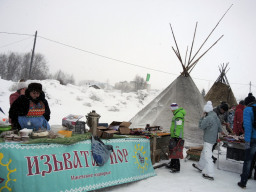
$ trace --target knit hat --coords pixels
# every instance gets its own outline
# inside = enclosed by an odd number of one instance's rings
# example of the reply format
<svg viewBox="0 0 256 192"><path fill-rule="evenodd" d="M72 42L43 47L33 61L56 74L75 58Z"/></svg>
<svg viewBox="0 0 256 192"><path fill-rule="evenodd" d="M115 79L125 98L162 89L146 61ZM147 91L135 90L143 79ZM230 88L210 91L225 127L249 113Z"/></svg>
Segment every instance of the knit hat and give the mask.
<svg viewBox="0 0 256 192"><path fill-rule="evenodd" d="M207 113L211 111L213 111L212 101L211 103L211 101L207 101L206 105L204 107L204 112L208 112Z"/></svg>
<svg viewBox="0 0 256 192"><path fill-rule="evenodd" d="M170 107L171 107L171 110L175 110L178 109L178 104L174 103L172 103Z"/></svg>
<svg viewBox="0 0 256 192"><path fill-rule="evenodd" d="M228 111L228 107L229 108L227 103L224 103L220 105L220 109L221 107L225 112Z"/></svg>
<svg viewBox="0 0 256 192"><path fill-rule="evenodd" d="M241 100L239 103L239 104L244 105L245 105L244 100Z"/></svg>
<svg viewBox="0 0 256 192"><path fill-rule="evenodd" d="M24 88L28 88L28 86L26 82L19 82L17 85L17 90L23 89Z"/></svg>
<svg viewBox="0 0 256 192"><path fill-rule="evenodd" d="M42 92L42 85L39 83L30 83L28 86L28 91L31 92L31 91Z"/></svg>
<svg viewBox="0 0 256 192"><path fill-rule="evenodd" d="M245 101L245 105L247 105L255 101L255 97L251 94L253 93L249 93L248 96L249 97L246 97L244 101Z"/></svg>

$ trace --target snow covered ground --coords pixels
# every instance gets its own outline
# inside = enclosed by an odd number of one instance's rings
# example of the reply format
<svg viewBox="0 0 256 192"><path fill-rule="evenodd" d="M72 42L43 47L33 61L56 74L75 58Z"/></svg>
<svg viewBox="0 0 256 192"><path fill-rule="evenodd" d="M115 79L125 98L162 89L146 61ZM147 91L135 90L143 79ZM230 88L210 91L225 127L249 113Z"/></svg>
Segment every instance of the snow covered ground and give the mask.
<svg viewBox="0 0 256 192"><path fill-rule="evenodd" d="M179 192L237 192L245 190L237 186L237 182L240 181L240 175L242 168L243 162L229 159L227 160L225 155L226 149L221 147L221 152L219 166L220 169L217 169L217 162L215 165L215 176L214 181L208 180L203 178L201 173L199 173L196 169L192 167L192 163L197 163L191 160L186 161L181 159L181 169L180 173L170 173L168 168L163 167L155 169L157 176L136 182L108 188L99 190L99 191L104 192L142 192L140 191L153 192L157 191L166 192L172 192L170 191ZM252 192L256 191L256 180L250 179L247 184L245 191ZM155 165L166 162L170 162L167 160L163 160ZM217 156L217 149L215 152L215 156ZM184 154L185 156L185 149Z"/></svg>
<svg viewBox="0 0 256 192"><path fill-rule="evenodd" d="M75 86L70 84L66 86L62 85L56 80L45 80L41 81L35 81L41 83L50 107L51 112L50 125L60 125L62 122L62 118L70 114L81 115L85 117L82 120L86 121L85 116L89 113L94 110L101 116L99 120L100 123L109 123L109 124L113 121L128 121L142 108L158 95L159 91L154 91L148 92L144 90L137 93L122 93L118 90L108 90L96 89L91 87L85 86ZM15 92L15 87L16 83L0 79L0 106L6 114L8 114L9 108L9 95L13 92ZM33 81L27 81L28 84Z"/></svg>
<svg viewBox="0 0 256 192"><path fill-rule="evenodd" d="M158 95L159 91L153 91L149 92L143 91L139 94L133 93L121 93L118 91L113 91L97 90L93 88L81 87L70 85L64 86L59 84L59 82L54 80L46 80L42 81L35 81L42 83L51 111L50 125L60 125L62 118L70 114L82 115L84 116L95 109L97 113L101 115L100 122L103 123L110 123L113 121L129 121L134 115L154 98ZM243 163L231 160L226 160L225 155L226 148L221 147L220 166L221 170L217 169L217 163L216 166L216 173L215 180L211 181L204 179L200 173L191 166L194 161L189 160L187 161L181 160L181 169L180 173L170 173L169 170L164 167L156 169L157 176L152 177L144 180L103 189L97 191L112 192L139 192L144 191L151 192L156 191L167 192L171 191L180 192L237 192L243 190L237 186L237 183L240 179L240 175ZM0 106L8 116L9 106L9 95L14 91L15 83L13 82L0 79ZM247 186L246 191L251 192L256 190L256 180L249 180ZM161 163L168 162L167 160L159 162ZM217 156L217 151L215 151L215 156ZM221 169L229 170L228 172ZM184 155L186 155L185 150L184 151Z"/></svg>

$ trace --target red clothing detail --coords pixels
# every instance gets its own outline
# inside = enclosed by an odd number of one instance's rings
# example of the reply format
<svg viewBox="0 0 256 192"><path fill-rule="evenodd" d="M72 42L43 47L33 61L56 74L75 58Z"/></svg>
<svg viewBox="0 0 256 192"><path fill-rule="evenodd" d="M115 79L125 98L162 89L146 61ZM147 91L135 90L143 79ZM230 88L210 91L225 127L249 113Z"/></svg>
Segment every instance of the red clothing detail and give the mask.
<svg viewBox="0 0 256 192"><path fill-rule="evenodd" d="M244 134L243 123L243 111L245 107L245 106L240 104L236 107L234 119L233 130L234 133L239 136L240 135Z"/></svg>
<svg viewBox="0 0 256 192"><path fill-rule="evenodd" d="M10 103L10 107L16 99L20 96L20 93L16 92L14 93L12 93L9 98Z"/></svg>
<svg viewBox="0 0 256 192"><path fill-rule="evenodd" d="M28 114L25 116L30 117L39 117L43 116L43 115L45 112L45 106L41 100L38 104L36 104L31 101L30 100L30 104Z"/></svg>

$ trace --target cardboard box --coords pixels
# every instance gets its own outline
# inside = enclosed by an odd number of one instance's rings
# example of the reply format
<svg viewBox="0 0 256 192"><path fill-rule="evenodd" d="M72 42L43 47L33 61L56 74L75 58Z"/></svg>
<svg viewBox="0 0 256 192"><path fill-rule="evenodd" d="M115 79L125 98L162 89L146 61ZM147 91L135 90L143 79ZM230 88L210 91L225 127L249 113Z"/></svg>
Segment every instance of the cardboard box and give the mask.
<svg viewBox="0 0 256 192"><path fill-rule="evenodd" d="M130 133L130 129L126 127L119 127L119 130L120 134L129 135Z"/></svg>
<svg viewBox="0 0 256 192"><path fill-rule="evenodd" d="M129 127L131 124L131 122L127 122L123 121L123 122L114 121L109 125L109 129L110 129L114 130L119 131L120 134L130 134L130 130Z"/></svg>
<svg viewBox="0 0 256 192"><path fill-rule="evenodd" d="M114 137L112 136L116 133L119 133L117 131L113 130L106 130L108 131L103 131L102 134L101 138L105 139L109 139Z"/></svg>
<svg viewBox="0 0 256 192"><path fill-rule="evenodd" d="M97 132L96 133L98 137L102 137L103 131L98 129L97 128Z"/></svg>
<svg viewBox="0 0 256 192"><path fill-rule="evenodd" d="M98 126L97 129L100 130L104 131L108 130L108 128L103 126Z"/></svg>

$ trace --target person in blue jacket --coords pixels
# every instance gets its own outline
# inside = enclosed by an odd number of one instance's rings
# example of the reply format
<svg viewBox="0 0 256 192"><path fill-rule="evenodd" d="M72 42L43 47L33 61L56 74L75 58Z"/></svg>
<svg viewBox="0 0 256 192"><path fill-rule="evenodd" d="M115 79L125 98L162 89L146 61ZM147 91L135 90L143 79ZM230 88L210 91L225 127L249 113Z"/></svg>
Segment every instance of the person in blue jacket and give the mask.
<svg viewBox="0 0 256 192"><path fill-rule="evenodd" d="M245 101L245 105L248 106L244 109L243 116L244 133L245 147L245 157L243 167L243 169L240 182L238 182L238 186L242 188L245 188L247 183L250 172L251 165L254 155L256 152L256 125L254 124L255 116L253 109L253 107L256 107L256 103L255 98L252 94L253 93L249 93L247 98L246 96Z"/></svg>

